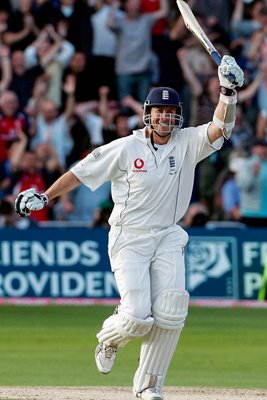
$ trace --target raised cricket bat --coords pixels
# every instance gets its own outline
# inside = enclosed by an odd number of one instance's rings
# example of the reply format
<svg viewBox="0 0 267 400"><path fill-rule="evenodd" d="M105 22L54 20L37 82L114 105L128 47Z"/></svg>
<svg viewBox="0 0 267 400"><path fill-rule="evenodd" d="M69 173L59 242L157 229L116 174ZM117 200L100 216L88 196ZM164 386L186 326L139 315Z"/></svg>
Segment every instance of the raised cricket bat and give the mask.
<svg viewBox="0 0 267 400"><path fill-rule="evenodd" d="M184 21L185 25L190 32L197 38L205 49L210 55L216 64L219 66L221 62L222 57L221 56L209 39L206 34L201 27L189 6L184 0L176 0L177 5L180 11ZM231 73L227 78L232 82L236 79Z"/></svg>

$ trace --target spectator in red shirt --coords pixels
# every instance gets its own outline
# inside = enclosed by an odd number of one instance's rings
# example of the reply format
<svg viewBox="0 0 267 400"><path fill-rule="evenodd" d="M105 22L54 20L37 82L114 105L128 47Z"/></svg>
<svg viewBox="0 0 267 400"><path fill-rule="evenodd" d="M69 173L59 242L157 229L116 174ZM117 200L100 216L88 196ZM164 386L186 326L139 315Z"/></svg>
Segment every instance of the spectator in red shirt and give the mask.
<svg viewBox="0 0 267 400"><path fill-rule="evenodd" d="M5 161L8 157L8 144L12 141L17 140L17 129L20 128L25 132L27 132L28 124L27 117L19 111L18 113L19 103L18 98L15 92L9 91L5 91L2 95L0 99L0 161Z"/></svg>

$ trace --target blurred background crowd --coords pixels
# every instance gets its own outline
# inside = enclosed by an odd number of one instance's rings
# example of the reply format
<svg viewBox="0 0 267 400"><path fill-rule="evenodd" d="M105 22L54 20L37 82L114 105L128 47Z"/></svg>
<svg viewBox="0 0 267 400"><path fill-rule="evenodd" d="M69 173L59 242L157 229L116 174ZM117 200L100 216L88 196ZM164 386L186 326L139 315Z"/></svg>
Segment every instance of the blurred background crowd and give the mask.
<svg viewBox="0 0 267 400"><path fill-rule="evenodd" d="M185 27L175 2L171 0L0 0L0 227L43 226L54 221L65 221L71 224L84 223L89 226L107 226L107 220L112 207L109 182L93 193L82 185L70 193L50 203L48 207L37 213L33 213L27 222L14 213L14 198L21 191L34 186L41 193L71 166L98 146L129 134L136 128L142 127L142 105L150 88L154 86L170 86L178 91L183 101L184 126L195 126L212 120L214 109L219 97L219 84L216 67L207 53ZM229 54L235 57L245 74L245 86L238 91L237 119L231 139L225 143L223 149L198 164L191 204L182 224L186 226L202 226L213 221L241 223L247 226L267 226L267 0L187 0L201 24L221 54Z"/></svg>

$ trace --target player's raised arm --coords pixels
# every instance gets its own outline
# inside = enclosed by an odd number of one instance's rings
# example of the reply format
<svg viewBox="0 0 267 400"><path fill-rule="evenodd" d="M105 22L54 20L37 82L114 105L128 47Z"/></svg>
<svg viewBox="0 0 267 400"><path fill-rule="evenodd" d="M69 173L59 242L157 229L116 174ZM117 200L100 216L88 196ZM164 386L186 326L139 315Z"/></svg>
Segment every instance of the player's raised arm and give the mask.
<svg viewBox="0 0 267 400"><path fill-rule="evenodd" d="M220 85L220 93L219 102L215 110L212 123L208 129L208 134L210 142L213 143L217 139L223 135L226 139L229 139L235 124L236 113L237 93L235 88L243 86L244 80L244 76L243 72L236 62L234 58L230 56L224 56L221 63L218 68L218 73ZM228 74L234 75L235 79L235 82L230 82L227 78Z"/></svg>
<svg viewBox="0 0 267 400"><path fill-rule="evenodd" d="M18 214L23 217L28 217L31 213L31 211L39 211L47 205L49 201L66 193L70 191L76 187L81 183L74 174L70 171L68 171L52 184L45 192L40 194L36 192L35 188L31 188L19 193L15 201L15 209Z"/></svg>

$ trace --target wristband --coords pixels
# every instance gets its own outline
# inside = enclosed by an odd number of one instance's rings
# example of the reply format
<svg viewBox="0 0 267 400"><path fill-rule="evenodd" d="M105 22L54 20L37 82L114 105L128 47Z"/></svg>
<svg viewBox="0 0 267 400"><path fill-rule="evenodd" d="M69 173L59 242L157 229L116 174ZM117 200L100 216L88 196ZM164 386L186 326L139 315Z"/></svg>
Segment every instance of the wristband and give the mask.
<svg viewBox="0 0 267 400"><path fill-rule="evenodd" d="M44 206L48 206L47 205L49 201L49 197L45 194L44 193L40 194L41 199L43 200Z"/></svg>
<svg viewBox="0 0 267 400"><path fill-rule="evenodd" d="M236 91L233 89L227 88L223 86L220 86L220 93L221 93L226 96L231 96L235 95Z"/></svg>

